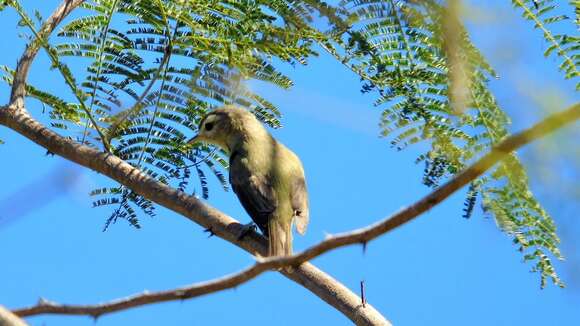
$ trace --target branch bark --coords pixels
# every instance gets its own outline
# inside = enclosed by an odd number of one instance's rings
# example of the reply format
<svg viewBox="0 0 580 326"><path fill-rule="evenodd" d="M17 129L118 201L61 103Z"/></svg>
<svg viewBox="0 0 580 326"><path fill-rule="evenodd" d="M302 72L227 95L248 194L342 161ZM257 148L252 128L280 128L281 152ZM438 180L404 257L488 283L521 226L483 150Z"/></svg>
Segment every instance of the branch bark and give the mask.
<svg viewBox="0 0 580 326"><path fill-rule="evenodd" d="M0 305L0 326L28 326L28 324L21 319L12 312Z"/></svg>
<svg viewBox="0 0 580 326"><path fill-rule="evenodd" d="M301 253L292 256L263 258L253 266L235 274L209 281L171 290L152 293L138 294L104 303L93 305L65 305L43 300L34 306L15 310L16 315L27 316L42 314L90 315L94 317L113 312L158 302L187 299L226 289L235 287L254 278L260 274L271 269L293 266L299 266L305 262L334 249L347 245L360 243L364 245L368 242L387 232L410 221L443 201L456 191L460 189L481 175L504 157L518 148L550 133L568 124L580 119L580 104L575 104L564 111L554 114L530 128L506 139L496 146L490 152L445 184L410 206L391 216L373 225L342 234L331 236L327 239Z"/></svg>

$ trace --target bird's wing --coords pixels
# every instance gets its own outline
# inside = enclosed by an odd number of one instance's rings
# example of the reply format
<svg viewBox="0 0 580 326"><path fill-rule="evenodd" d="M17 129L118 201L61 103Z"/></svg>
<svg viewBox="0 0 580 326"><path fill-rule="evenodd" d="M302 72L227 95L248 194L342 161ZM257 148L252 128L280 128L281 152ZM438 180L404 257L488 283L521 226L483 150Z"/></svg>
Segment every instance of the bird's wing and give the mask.
<svg viewBox="0 0 580 326"><path fill-rule="evenodd" d="M268 235L267 230L269 220L272 214L277 209L278 201L272 187L267 181L265 177L253 174L241 160L238 156L232 155L230 162L230 172L229 177L232 188L238 197L243 207L265 235Z"/></svg>
<svg viewBox="0 0 580 326"><path fill-rule="evenodd" d="M292 206L294 213L294 220L297 231L303 236L306 232L307 226L309 222L309 212L308 195L306 187L306 183L304 177L299 177L293 182L292 187Z"/></svg>

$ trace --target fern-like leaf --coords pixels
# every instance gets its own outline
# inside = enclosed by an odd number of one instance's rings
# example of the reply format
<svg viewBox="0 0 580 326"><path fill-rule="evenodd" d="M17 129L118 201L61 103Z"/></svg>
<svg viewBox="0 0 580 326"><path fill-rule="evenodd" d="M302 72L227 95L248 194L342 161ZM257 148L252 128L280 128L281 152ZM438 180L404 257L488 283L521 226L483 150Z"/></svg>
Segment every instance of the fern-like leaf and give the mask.
<svg viewBox="0 0 580 326"><path fill-rule="evenodd" d="M434 188L443 180L459 172L468 164L508 136L509 119L497 104L487 85L489 79L495 76L495 72L471 42L465 29L460 25L456 26L455 53L464 65L462 69L469 86L461 91L468 93L465 109L460 115L452 108L449 60L446 49L446 9L434 1L411 2L405 1L352 0L342 2L343 22L348 21L351 25L347 33L340 33L345 28L338 23L332 32L338 50L334 53L364 80L363 92L376 92L379 96L375 104L384 108L381 124L382 136L390 138L392 146L399 150L420 142L430 148L416 160L425 164L423 183ZM495 170L474 181L469 187L463 217L471 216L478 197L482 198L484 210L493 216L501 229L510 235L527 261L535 262L532 270L540 273L542 287L548 278L561 287L562 283L554 270L549 256L561 259L554 223L530 192L524 168L514 154L499 163ZM553 23L560 19L552 19L543 23ZM567 65L566 72L575 71Z"/></svg>

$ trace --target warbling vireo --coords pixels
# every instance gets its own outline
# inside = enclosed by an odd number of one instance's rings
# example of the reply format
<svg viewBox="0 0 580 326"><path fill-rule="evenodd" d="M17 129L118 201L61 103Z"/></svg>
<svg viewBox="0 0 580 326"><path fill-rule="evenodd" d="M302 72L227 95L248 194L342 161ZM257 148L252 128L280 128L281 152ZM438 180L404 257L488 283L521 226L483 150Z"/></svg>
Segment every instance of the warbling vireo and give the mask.
<svg viewBox="0 0 580 326"><path fill-rule="evenodd" d="M187 143L204 142L219 146L229 154L229 180L242 205L255 223L269 240L269 256L292 255L292 224L294 223L298 232L303 235L306 231L309 218L308 197L303 167L299 158L280 142L276 141L254 115L248 111L234 106L226 106L208 113L200 122L198 134Z"/></svg>

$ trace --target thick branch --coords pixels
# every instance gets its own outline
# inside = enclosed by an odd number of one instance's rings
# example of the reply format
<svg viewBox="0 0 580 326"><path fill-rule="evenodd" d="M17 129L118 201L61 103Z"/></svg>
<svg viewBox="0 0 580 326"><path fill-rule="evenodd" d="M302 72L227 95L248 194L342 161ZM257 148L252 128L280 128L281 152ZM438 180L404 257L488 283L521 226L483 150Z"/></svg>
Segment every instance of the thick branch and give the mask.
<svg viewBox="0 0 580 326"><path fill-rule="evenodd" d="M271 269L289 266L297 266L322 254L336 248L352 244L360 243L364 244L393 229L415 218L440 203L452 194L482 174L507 155L518 148L560 128L580 118L580 105L576 104L566 110L551 116L530 128L506 139L495 147L486 155L447 183L412 205L393 215L373 225L346 233L333 236L299 254L287 257L269 258L262 259L253 266L238 273L210 281L167 291L139 294L105 303L94 305L63 305L47 301L41 301L38 305L13 311L20 316L27 316L41 314L55 314L88 315L96 317L108 313L153 303L191 298L234 287L254 278L260 274Z"/></svg>
<svg viewBox="0 0 580 326"><path fill-rule="evenodd" d="M27 326L28 324L26 323L12 312L8 310L4 307L0 305L0 326Z"/></svg>

